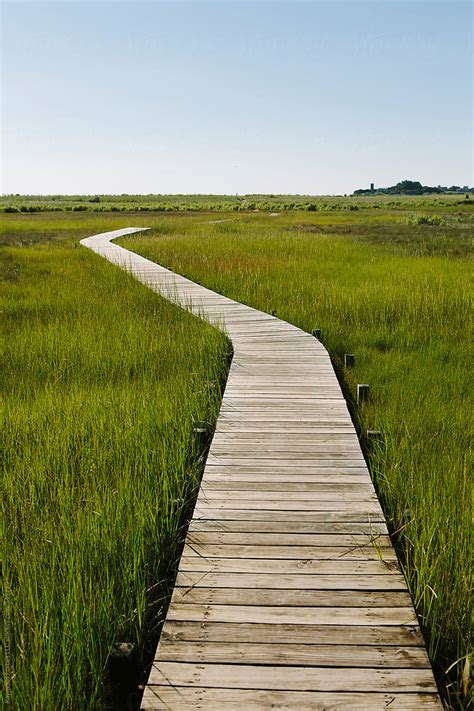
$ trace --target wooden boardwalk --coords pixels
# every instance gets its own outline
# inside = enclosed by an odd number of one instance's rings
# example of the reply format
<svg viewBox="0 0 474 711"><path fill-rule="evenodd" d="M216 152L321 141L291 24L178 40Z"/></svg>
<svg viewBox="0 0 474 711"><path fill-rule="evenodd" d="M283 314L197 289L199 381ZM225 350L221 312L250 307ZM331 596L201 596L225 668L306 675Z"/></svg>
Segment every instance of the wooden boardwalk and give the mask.
<svg viewBox="0 0 474 711"><path fill-rule="evenodd" d="M132 273L137 279L172 301L224 329L232 340L234 353L226 390L179 568L176 585L142 704L143 710L170 709L386 709L401 711L442 708L419 626L345 402L326 350L315 338L289 324L206 289L110 242L110 239L135 230L127 229L88 238L81 243Z"/></svg>

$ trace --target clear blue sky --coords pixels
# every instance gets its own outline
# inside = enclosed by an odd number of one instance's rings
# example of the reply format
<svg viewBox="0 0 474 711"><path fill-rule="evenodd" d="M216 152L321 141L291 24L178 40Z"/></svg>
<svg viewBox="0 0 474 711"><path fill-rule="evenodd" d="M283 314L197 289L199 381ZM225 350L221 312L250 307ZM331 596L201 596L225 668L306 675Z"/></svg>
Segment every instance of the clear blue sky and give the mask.
<svg viewBox="0 0 474 711"><path fill-rule="evenodd" d="M373 181L380 187L408 177L429 184L474 184L472 165L472 7L471 2L396 0L217 2L85 2L68 0L61 2L2 2L2 193L60 193L348 193Z"/></svg>

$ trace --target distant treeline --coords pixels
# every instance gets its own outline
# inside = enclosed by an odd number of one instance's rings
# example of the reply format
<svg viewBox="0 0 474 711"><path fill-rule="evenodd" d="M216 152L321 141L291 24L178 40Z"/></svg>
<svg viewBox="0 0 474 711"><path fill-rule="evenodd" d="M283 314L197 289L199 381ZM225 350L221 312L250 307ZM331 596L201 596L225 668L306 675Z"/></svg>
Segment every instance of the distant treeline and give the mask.
<svg viewBox="0 0 474 711"><path fill-rule="evenodd" d="M418 181L404 180L391 187L381 188L359 189L354 191L354 195L370 195L374 194L383 195L425 195L429 194L464 193L474 192L474 188L469 188L467 185L462 187L454 185L449 187L443 186L424 186Z"/></svg>

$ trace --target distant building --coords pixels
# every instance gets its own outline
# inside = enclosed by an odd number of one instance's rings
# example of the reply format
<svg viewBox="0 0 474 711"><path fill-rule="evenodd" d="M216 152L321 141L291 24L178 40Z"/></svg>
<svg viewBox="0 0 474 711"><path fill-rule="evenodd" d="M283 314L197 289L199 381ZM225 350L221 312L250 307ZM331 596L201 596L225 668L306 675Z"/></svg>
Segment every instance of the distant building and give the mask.
<svg viewBox="0 0 474 711"><path fill-rule="evenodd" d="M370 191L373 192L374 192L374 183L370 183Z"/></svg>

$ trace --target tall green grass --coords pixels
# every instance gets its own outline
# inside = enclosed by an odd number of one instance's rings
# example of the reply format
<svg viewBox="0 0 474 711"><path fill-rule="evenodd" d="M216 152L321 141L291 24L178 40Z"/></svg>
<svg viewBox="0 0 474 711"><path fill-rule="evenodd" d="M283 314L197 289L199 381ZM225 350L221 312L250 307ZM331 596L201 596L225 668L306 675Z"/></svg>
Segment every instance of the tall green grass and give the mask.
<svg viewBox="0 0 474 711"><path fill-rule="evenodd" d="M3 339L1 378L2 404L1 442L3 486L0 505L4 535L3 622L6 645L2 681L2 703L14 709L100 709L107 700L107 659L115 642L134 642L142 649L160 617L167 586L172 580L183 513L199 482L198 446L193 436L193 419L213 422L217 415L229 346L224 336L165 301L92 253L67 242L26 248L5 248L2 254L1 311Z"/></svg>
<svg viewBox="0 0 474 711"><path fill-rule="evenodd" d="M396 214L389 212L360 217L353 214L289 215L274 217L248 216L217 224L206 224L196 218L162 222L158 231L124 239L127 247L233 298L268 312L276 310L278 316L308 331L318 326L352 405L357 382L370 384L371 400L355 412L361 436L388 522L396 536L408 582L426 637L439 682L449 703L466 705L470 650L471 510L468 467L470 407L469 358L469 262L463 257L468 251L466 240L471 218L464 213L457 222L454 215L447 215L442 224L398 224ZM368 429L380 429L384 440L369 449L363 433ZM345 351L356 354L356 368L345 372L342 364Z"/></svg>

